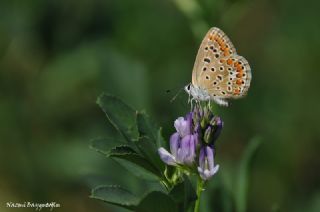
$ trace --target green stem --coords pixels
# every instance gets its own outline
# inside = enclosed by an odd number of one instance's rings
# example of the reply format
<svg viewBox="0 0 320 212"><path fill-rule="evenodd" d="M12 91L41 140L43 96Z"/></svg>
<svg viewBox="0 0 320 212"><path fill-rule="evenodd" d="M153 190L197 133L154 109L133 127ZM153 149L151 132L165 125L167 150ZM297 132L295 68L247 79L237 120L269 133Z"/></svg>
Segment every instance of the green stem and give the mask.
<svg viewBox="0 0 320 212"><path fill-rule="evenodd" d="M197 197L196 204L195 202L194 212L199 212L200 203L200 199L202 191L203 191L204 182L199 176L197 183L197 192L196 190Z"/></svg>

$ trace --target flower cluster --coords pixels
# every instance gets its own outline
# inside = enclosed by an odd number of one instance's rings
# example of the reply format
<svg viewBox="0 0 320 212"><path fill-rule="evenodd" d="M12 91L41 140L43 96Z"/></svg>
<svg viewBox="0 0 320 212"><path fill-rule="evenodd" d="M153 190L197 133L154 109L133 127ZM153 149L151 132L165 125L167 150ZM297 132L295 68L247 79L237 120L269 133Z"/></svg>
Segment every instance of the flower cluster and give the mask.
<svg viewBox="0 0 320 212"><path fill-rule="evenodd" d="M208 106L202 108L202 107L198 105L194 107L193 111L189 113L184 117L180 117L175 120L174 124L176 131L170 138L170 152L161 147L158 151L162 161L169 165L183 168L187 168L190 170L195 170L203 180L207 180L213 176L219 169L219 165L214 165L214 155L215 143L220 133L223 126L223 123L220 117L214 115Z"/></svg>

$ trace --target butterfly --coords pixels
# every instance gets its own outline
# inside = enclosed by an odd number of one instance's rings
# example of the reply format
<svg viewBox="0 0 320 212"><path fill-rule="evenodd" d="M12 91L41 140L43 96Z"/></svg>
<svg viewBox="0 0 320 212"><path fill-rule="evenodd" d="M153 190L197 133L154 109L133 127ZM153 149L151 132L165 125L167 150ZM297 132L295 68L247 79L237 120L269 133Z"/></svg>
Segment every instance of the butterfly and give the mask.
<svg viewBox="0 0 320 212"><path fill-rule="evenodd" d="M203 101L215 101L218 105L228 106L228 99L235 99L240 98L246 95L249 88L252 76L250 66L245 58L237 54L235 47L225 33L221 29L214 27L208 31L203 40L198 51L192 73L192 82L185 87L185 91L192 96L192 100Z"/></svg>

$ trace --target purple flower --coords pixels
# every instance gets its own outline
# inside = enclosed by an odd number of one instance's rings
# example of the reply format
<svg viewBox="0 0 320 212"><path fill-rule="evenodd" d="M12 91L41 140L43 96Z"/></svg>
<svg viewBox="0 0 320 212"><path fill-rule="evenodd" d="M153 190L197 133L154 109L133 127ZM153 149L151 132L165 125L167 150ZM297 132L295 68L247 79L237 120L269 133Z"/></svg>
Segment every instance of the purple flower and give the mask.
<svg viewBox="0 0 320 212"><path fill-rule="evenodd" d="M219 165L214 166L214 157L213 150L212 148L208 146L203 146L200 151L199 162L198 173L199 171L200 176L203 180L207 180L213 176L215 174L216 174L219 168Z"/></svg>
<svg viewBox="0 0 320 212"><path fill-rule="evenodd" d="M185 137L181 138L178 133L175 133L171 136L170 141L170 149L171 153L170 153L166 150L163 148L159 148L158 152L162 161L169 165L175 165L179 164L184 165L190 165L194 162L195 156L195 146L197 142L197 135L186 135Z"/></svg>
<svg viewBox="0 0 320 212"><path fill-rule="evenodd" d="M174 125L176 132L170 136L170 152L163 148L158 149L158 152L163 162L169 165L181 167L186 166L192 167L194 165L197 167L198 173L203 180L207 180L213 176L219 169L219 165L214 166L214 148L215 142L221 132L223 127L223 123L220 117L214 115L208 106L202 107L198 105L194 107L193 111L189 113L184 117L180 117L174 121ZM195 158L199 158L199 163L195 162Z"/></svg>

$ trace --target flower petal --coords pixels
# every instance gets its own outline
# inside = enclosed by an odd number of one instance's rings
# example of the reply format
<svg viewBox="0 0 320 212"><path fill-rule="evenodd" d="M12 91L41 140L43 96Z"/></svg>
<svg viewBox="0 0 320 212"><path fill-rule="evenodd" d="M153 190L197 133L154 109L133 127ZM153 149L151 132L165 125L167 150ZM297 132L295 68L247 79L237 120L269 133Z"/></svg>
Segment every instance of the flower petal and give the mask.
<svg viewBox="0 0 320 212"><path fill-rule="evenodd" d="M219 165L217 165L212 169L210 175L211 173L211 176L215 175L218 171L219 169Z"/></svg>
<svg viewBox="0 0 320 212"><path fill-rule="evenodd" d="M174 156L170 154L167 150L162 147L158 149L158 152L162 161L167 164L170 165L176 165L176 160Z"/></svg>
<svg viewBox="0 0 320 212"><path fill-rule="evenodd" d="M180 136L178 132L174 133L170 138L170 148L171 154L175 157L177 157L177 152L180 145Z"/></svg>
<svg viewBox="0 0 320 212"><path fill-rule="evenodd" d="M205 156L206 158L205 148L201 148L200 150L199 163L200 168L203 169L205 168Z"/></svg>
<svg viewBox="0 0 320 212"><path fill-rule="evenodd" d="M189 136L186 136L181 140L180 147L177 152L177 161L182 164L184 163L184 160L185 158L188 154L188 150Z"/></svg>
<svg viewBox="0 0 320 212"><path fill-rule="evenodd" d="M208 163L208 168L209 170L213 170L214 166L214 162L213 149L211 147L207 146L206 149L206 155Z"/></svg>
<svg viewBox="0 0 320 212"><path fill-rule="evenodd" d="M191 126L191 121L187 120L184 118L183 117L179 117L179 118L175 120L174 125L177 131L180 135L182 137L183 137L190 134Z"/></svg>

